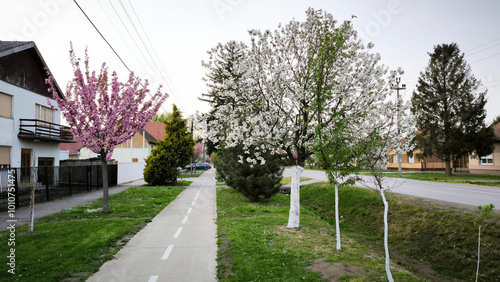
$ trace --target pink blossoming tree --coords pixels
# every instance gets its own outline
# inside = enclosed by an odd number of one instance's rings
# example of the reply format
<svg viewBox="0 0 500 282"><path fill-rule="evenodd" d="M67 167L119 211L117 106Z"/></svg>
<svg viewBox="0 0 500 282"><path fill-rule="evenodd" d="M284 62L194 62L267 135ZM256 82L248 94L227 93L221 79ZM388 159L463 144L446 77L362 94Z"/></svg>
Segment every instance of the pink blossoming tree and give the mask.
<svg viewBox="0 0 500 282"><path fill-rule="evenodd" d="M99 74L89 70L89 57L86 49L84 62L85 72L80 67L80 59L76 57L72 44L70 50L70 59L74 72L74 78L68 83L65 98L61 99L56 93L53 76L48 72L49 77L45 82L50 85L49 92L53 92L53 98L57 101L59 109L71 128L74 137L79 140L90 150L100 155L102 166L103 194L103 213L109 213L107 162L110 158L116 145L123 143L144 127L156 113L169 94L160 92L161 85L157 91L149 100L146 96L150 92L147 79L143 85L131 71L127 83L119 82L116 72L112 73L110 78L107 66L103 63Z"/></svg>

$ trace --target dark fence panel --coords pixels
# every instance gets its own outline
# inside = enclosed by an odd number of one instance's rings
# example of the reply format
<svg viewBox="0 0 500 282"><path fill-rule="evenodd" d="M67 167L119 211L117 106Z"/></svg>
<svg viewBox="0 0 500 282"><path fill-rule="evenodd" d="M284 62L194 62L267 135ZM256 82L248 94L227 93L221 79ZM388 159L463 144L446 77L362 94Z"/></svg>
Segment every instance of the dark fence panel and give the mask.
<svg viewBox="0 0 500 282"><path fill-rule="evenodd" d="M17 182L15 194L16 196L16 208L30 205L30 200L31 188L34 187L35 191L35 204L49 201L79 193L87 192L102 188L102 170L101 165L89 165L85 166L72 166L50 167L20 168L0 168L0 211L6 211L8 208L8 201L9 193L7 192L9 171L15 170L15 174ZM108 183L109 187L117 185L117 165L108 164Z"/></svg>

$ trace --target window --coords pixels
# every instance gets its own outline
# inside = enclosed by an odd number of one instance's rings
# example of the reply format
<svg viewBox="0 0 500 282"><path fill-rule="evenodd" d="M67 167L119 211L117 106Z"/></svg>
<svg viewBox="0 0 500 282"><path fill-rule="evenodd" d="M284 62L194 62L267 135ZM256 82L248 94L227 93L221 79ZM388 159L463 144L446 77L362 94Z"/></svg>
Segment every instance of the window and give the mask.
<svg viewBox="0 0 500 282"><path fill-rule="evenodd" d="M493 165L493 156L491 153L490 155L483 157L481 157L480 162L481 165Z"/></svg>
<svg viewBox="0 0 500 282"><path fill-rule="evenodd" d="M40 104L36 104L35 115L35 119L42 121L49 122L53 123L54 119L53 118L53 111L51 108L39 105ZM41 123L39 124L44 125L50 126L48 125L50 124Z"/></svg>
<svg viewBox="0 0 500 282"><path fill-rule="evenodd" d="M0 93L0 117L12 118L12 96L2 93Z"/></svg>
<svg viewBox="0 0 500 282"><path fill-rule="evenodd" d="M4 146L0 146L0 167L7 166L11 165L10 164L10 149L11 147Z"/></svg>
<svg viewBox="0 0 500 282"><path fill-rule="evenodd" d="M414 164L414 156L410 156L412 157L408 156L408 163L410 164Z"/></svg>
<svg viewBox="0 0 500 282"><path fill-rule="evenodd" d="M398 156L399 155L395 154L393 156L393 163L398 163Z"/></svg>

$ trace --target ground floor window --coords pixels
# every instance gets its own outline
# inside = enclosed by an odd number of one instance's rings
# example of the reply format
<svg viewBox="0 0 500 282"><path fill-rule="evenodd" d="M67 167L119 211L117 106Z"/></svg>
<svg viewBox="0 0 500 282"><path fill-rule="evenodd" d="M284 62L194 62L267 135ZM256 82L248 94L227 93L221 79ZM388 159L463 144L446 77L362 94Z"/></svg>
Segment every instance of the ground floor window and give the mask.
<svg viewBox="0 0 500 282"><path fill-rule="evenodd" d="M8 168L10 165L10 146L0 146L0 168Z"/></svg>
<svg viewBox="0 0 500 282"><path fill-rule="evenodd" d="M480 162L481 165L493 165L493 157L491 153L490 155L483 157L481 157Z"/></svg>

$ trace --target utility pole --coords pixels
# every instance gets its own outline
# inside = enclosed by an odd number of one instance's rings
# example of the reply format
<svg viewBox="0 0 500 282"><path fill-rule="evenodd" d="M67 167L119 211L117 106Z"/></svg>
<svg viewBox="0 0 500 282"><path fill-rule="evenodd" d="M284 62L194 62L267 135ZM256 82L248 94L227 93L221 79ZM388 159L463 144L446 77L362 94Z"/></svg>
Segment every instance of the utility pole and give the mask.
<svg viewBox="0 0 500 282"><path fill-rule="evenodd" d="M406 88L406 84L401 84L401 87L400 85L401 79L400 77L396 77L396 83L391 85L393 90L394 88L397 92L396 104L397 116L397 126L398 136L400 133L400 128L399 124L400 116L399 112L400 106L400 101L399 90L405 90ZM398 158L397 156L398 164L398 173L399 177L402 177L402 171L401 154L402 153L398 152Z"/></svg>
<svg viewBox="0 0 500 282"><path fill-rule="evenodd" d="M193 136L194 139L194 120L192 116L191 117L191 132ZM190 175L191 177L193 176L193 172L195 161L193 156L193 159L191 165L191 170Z"/></svg>

